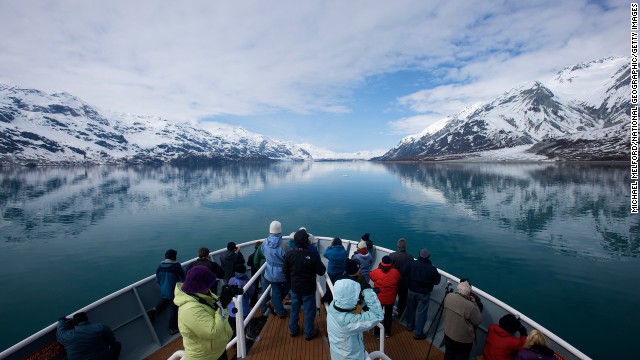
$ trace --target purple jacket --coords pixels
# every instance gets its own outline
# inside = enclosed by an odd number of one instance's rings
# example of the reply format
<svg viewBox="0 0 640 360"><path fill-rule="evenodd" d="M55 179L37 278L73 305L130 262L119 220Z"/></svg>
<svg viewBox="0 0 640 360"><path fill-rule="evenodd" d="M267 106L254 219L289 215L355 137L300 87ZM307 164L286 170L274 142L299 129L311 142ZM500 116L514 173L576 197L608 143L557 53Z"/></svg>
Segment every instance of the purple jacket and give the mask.
<svg viewBox="0 0 640 360"><path fill-rule="evenodd" d="M515 360L555 360L554 351L546 346L533 345L531 348L523 349L519 350L516 355Z"/></svg>

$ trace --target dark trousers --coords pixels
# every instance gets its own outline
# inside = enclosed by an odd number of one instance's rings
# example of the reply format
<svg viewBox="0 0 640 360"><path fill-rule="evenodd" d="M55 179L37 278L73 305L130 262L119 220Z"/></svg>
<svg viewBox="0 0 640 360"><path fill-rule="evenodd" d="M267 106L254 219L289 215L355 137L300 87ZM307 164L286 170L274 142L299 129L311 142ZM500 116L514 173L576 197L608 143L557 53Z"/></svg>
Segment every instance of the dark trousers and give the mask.
<svg viewBox="0 0 640 360"><path fill-rule="evenodd" d="M155 308L156 308L158 314L162 311L169 306L171 311L170 315L169 328L171 330L178 330L178 306L174 305L173 299L162 298Z"/></svg>
<svg viewBox="0 0 640 360"><path fill-rule="evenodd" d="M445 348L444 360L468 360L472 349L473 343L464 343L458 342L452 339L445 335Z"/></svg>
<svg viewBox="0 0 640 360"><path fill-rule="evenodd" d="M393 304L389 304L387 305L382 305L384 312L383 324L385 332L385 336L390 336L391 334L392 325L393 319ZM374 327L374 333L375 335L379 335L379 329L376 325L376 327Z"/></svg>
<svg viewBox="0 0 640 360"><path fill-rule="evenodd" d="M398 316L401 318L406 308L407 301L408 287L408 280L406 279L401 279L398 283L397 289L398 301L397 306Z"/></svg>

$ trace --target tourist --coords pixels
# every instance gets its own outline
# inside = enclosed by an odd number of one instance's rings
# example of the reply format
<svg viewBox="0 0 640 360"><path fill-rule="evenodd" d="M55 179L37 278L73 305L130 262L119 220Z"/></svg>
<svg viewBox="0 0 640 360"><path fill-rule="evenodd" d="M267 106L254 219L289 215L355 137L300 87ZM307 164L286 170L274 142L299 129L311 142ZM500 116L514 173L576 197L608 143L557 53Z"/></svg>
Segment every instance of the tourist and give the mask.
<svg viewBox="0 0 640 360"><path fill-rule="evenodd" d="M519 320L512 314L507 314L500 318L499 324L492 324L489 328L483 352L484 360L513 360L518 350L522 348L527 337L527 333L526 329ZM519 331L520 336L516 337L514 334Z"/></svg>
<svg viewBox="0 0 640 360"><path fill-rule="evenodd" d="M370 233L366 233L361 236L361 241L364 241L366 244L368 252L371 256L373 259L375 256L375 248L371 239L370 238Z"/></svg>
<svg viewBox="0 0 640 360"><path fill-rule="evenodd" d="M402 275L408 278L408 289L407 304L404 318L408 330L413 332L414 339L419 340L427 339L424 330L426 322L430 296L434 286L440 283L441 277L435 266L431 263L429 251L425 248L421 249L417 260L413 260L405 265L402 271Z"/></svg>
<svg viewBox="0 0 640 360"><path fill-rule="evenodd" d="M365 281L368 285L370 279L369 274L372 265L373 259L367 248L366 242L362 240L358 243L356 251L351 258L359 263L359 270Z"/></svg>
<svg viewBox="0 0 640 360"><path fill-rule="evenodd" d="M301 227L297 230L305 230L309 236L309 241L308 239L309 244L308 249L309 250L313 252L318 252L317 245L317 240L314 235L308 232L306 228L307 227ZM295 249L296 247L294 238L295 232L290 233L290 239L288 240L288 244L291 249Z"/></svg>
<svg viewBox="0 0 640 360"><path fill-rule="evenodd" d="M471 286L469 282L463 281L458 286L456 292L447 294L444 300L444 331L445 335L444 340L446 346L444 360L468 360L475 338L475 329L481 322L481 313L476 303L475 297L471 296ZM410 308L408 304L407 310Z"/></svg>
<svg viewBox="0 0 640 360"><path fill-rule="evenodd" d="M548 347L547 341L543 334L538 329L533 329L528 335L522 349L518 351L515 357L515 360L564 360L564 358L553 350Z"/></svg>
<svg viewBox="0 0 640 360"><path fill-rule="evenodd" d="M235 286L239 289L243 289L243 287L249 282L249 278L246 274L246 266L243 264L236 264L234 276L230 280L228 286ZM242 303L243 317L245 317L249 314L250 310L250 298L254 291L254 287L250 287L244 294L242 298ZM232 301L227 308L229 315L229 322L232 328L234 338L236 335L236 313L234 310L236 307L235 301ZM236 299L238 295L234 295L234 299Z"/></svg>
<svg viewBox="0 0 640 360"><path fill-rule="evenodd" d="M362 291L358 283L345 279L338 279L334 287L334 298L327 312L327 328L332 360L361 360L367 358L362 333L376 326L383 318L382 308L375 293L369 286ZM363 311L355 311L361 294L369 310Z"/></svg>
<svg viewBox="0 0 640 360"><path fill-rule="evenodd" d="M406 264L414 260L413 255L406 251L406 241L404 238L400 238L397 242L397 251L392 253L389 255L393 263L393 267L400 272ZM398 299L397 308L397 314L400 318L405 310L407 301L408 285L408 276L403 276L401 272L401 277L397 287L397 295Z"/></svg>
<svg viewBox="0 0 640 360"><path fill-rule="evenodd" d="M245 260L243 255L240 251L235 242L228 242L227 246L227 250L222 253L220 259L222 267L225 273L224 279L226 285L234 273L235 265L240 264L245 264Z"/></svg>
<svg viewBox="0 0 640 360"><path fill-rule="evenodd" d="M72 320L65 317L58 319L56 336L57 340L65 349L68 360L88 359L107 360L114 360L119 358L121 347L121 343L115 340L114 334L110 327L100 323L90 323L85 312L80 312L73 315Z"/></svg>
<svg viewBox="0 0 640 360"><path fill-rule="evenodd" d="M324 275L326 268L322 262L318 253L309 250L309 244L308 235L305 230L300 230L295 233L294 237L296 249L286 252L283 269L286 279L291 283L291 311L289 324L289 328L291 337L297 336L300 330L298 321L300 309L302 306L304 314L304 332L305 340L310 340L316 337L319 332L314 323L316 312L315 289L316 291L316 276L320 276Z"/></svg>
<svg viewBox="0 0 640 360"><path fill-rule="evenodd" d="M324 252L323 256L328 259L327 269L327 273L332 283L334 284L338 277L344 273L347 257L348 259L348 253L342 244L342 240L339 238L334 238L330 246ZM323 301L324 302L330 303L332 299L332 294L327 284Z"/></svg>
<svg viewBox="0 0 640 360"><path fill-rule="evenodd" d="M359 263L352 259L346 259L345 264L345 270L344 274L336 277L336 281L343 279L348 279L356 282L360 285L361 289L365 289L365 282L364 278L360 274L359 267Z"/></svg>
<svg viewBox="0 0 640 360"><path fill-rule="evenodd" d="M226 287L222 289L220 298L209 290L216 279L215 275L205 266L196 266L187 271L185 282L176 284L174 302L179 308L179 328L185 353L184 359L213 360L227 360L226 345L232 337L232 329L227 319L228 315L227 307L233 296L232 292Z"/></svg>
<svg viewBox="0 0 640 360"><path fill-rule="evenodd" d="M255 275L259 270L259 269L254 262L255 256L258 250L263 243L263 241L256 241L254 245L254 252L249 255L247 259L247 263L251 270L251 276ZM253 293L251 297L250 302L251 308L256 304L258 300L258 295L260 291L261 294L260 281L258 280L253 284L254 289Z"/></svg>
<svg viewBox="0 0 640 360"><path fill-rule="evenodd" d="M195 266L205 266L216 275L216 278L219 279L224 278L225 273L222 267L217 263L209 259L209 249L205 247L198 248L198 258L188 266L187 271ZM217 285L218 281L211 287L212 292L217 293Z"/></svg>
<svg viewBox="0 0 640 360"><path fill-rule="evenodd" d="M161 293L161 299L154 308L150 309L147 313L151 321L154 322L158 314L162 312L165 308L170 307L169 331L171 335L178 333L178 307L173 303L174 295L174 290L176 283L184 281L185 274L181 264L177 260L177 250L170 249L165 252L165 259L161 262L156 271L156 281L160 287Z"/></svg>
<svg viewBox="0 0 640 360"><path fill-rule="evenodd" d="M392 266L392 262L390 256L383 256L379 266L370 273L370 278L374 283L374 287L379 289L377 296L384 310L384 319L383 323L385 331L385 336L388 337L391 335L393 307L396 297L397 285L400 279L400 273ZM379 330L376 326L374 333L378 336Z"/></svg>
<svg viewBox="0 0 640 360"><path fill-rule="evenodd" d="M284 258L286 253L290 250L288 244L282 240L282 228L280 222L273 220L269 227L269 235L256 253L254 260L255 265L262 264L263 258L266 263L266 267L262 279L262 290L266 290L269 285L271 285L271 304L276 315L280 318L286 318L286 310L283 305L283 299L290 290L288 282L283 271ZM267 298L262 304L263 314L266 313Z"/></svg>

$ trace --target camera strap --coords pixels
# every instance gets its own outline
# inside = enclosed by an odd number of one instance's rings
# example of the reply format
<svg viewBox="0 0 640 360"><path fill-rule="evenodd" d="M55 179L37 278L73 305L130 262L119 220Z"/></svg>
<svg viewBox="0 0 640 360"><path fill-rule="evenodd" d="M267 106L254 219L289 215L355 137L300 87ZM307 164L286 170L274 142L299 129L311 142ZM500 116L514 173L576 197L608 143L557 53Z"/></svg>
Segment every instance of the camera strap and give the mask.
<svg viewBox="0 0 640 360"><path fill-rule="evenodd" d="M190 295L200 303L209 307L213 309L215 313L219 308L218 305L214 303L213 305L209 304L206 300L194 294L188 294Z"/></svg>

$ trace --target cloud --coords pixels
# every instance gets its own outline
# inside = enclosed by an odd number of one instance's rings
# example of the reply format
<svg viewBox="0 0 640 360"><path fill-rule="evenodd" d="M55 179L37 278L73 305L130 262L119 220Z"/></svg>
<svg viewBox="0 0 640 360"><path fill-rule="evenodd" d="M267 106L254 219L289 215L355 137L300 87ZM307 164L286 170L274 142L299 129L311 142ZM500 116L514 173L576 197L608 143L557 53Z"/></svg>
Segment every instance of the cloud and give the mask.
<svg viewBox="0 0 640 360"><path fill-rule="evenodd" d="M549 75L561 66L628 51L628 7L626 3L578 0L504 1L488 3L404 0L394 1L255 1L227 2L203 0L176 2L153 0L71 1L20 0L0 2L0 81L50 91L66 91L102 108L181 119L230 115L249 116L282 113L307 114L350 114L357 89L367 84L367 79L376 76L391 76L402 70L423 71L433 80L422 89L396 95L398 108L413 113L393 122L381 121L392 132L415 131L419 126L457 112L470 103L491 98L523 81Z"/></svg>

